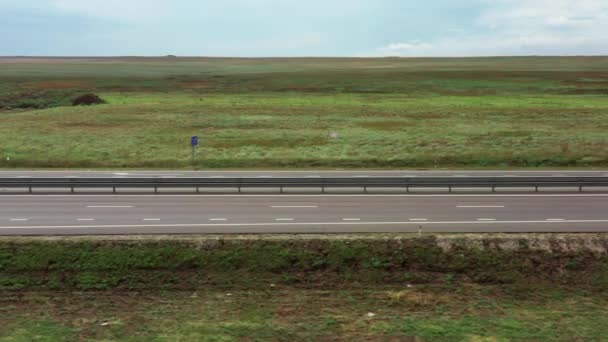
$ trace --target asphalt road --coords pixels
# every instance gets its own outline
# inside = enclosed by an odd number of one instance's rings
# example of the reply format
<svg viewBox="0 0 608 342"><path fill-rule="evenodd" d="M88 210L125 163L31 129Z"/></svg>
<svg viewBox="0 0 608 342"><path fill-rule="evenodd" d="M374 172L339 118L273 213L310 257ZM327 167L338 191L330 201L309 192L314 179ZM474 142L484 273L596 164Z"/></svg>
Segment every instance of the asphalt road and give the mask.
<svg viewBox="0 0 608 342"><path fill-rule="evenodd" d="M220 170L216 171L0 171L0 177L14 177L18 178L39 177L263 177L369 177L394 177L451 176L457 177L472 176L585 176L608 176L608 170L575 171L553 170L504 171L472 171L468 170L452 171L225 171Z"/></svg>
<svg viewBox="0 0 608 342"><path fill-rule="evenodd" d="M428 232L608 232L608 194L472 194L362 195L166 195L0 195L0 235L68 235L147 234L248 233L303 233Z"/></svg>

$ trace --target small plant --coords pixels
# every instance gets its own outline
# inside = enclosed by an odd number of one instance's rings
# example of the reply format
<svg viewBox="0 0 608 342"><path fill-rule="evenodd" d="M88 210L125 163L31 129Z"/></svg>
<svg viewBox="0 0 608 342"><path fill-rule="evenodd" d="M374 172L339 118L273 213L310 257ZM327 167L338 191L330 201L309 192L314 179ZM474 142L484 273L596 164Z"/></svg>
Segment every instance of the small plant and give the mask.
<svg viewBox="0 0 608 342"><path fill-rule="evenodd" d="M455 280L455 275L453 274L447 274L445 280L446 278L446 282L450 284L453 284Z"/></svg>

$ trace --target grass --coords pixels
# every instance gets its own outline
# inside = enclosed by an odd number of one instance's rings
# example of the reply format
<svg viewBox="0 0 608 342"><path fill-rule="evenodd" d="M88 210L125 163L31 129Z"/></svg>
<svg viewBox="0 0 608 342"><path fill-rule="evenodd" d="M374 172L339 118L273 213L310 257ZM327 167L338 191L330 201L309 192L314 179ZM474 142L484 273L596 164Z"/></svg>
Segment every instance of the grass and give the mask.
<svg viewBox="0 0 608 342"><path fill-rule="evenodd" d="M540 282L551 282L600 288L608 285L608 258L605 253L595 253L585 247L579 250L559 249L560 241L533 242L554 245L551 251L531 249L526 238L524 240L483 237L484 246L473 246L465 239L439 240L433 236L420 238L411 236L389 239L319 240L315 239L275 241L269 240L206 240L200 243L193 241L108 241L6 242L0 243L0 290L56 289L60 290L127 289L196 289L207 285L244 288L254 288L266 283L308 287L332 287L366 285L381 287L407 282L419 284L450 284L462 281L483 284L512 284ZM594 241L605 241L603 236L593 236ZM567 238L577 243L577 238Z"/></svg>
<svg viewBox="0 0 608 342"><path fill-rule="evenodd" d="M0 341L213 341L268 340L281 341L308 340L500 341L521 340L565 341L602 341L608 333L608 324L599 318L608 314L608 264L605 236L601 234L532 235L499 235L440 236L421 238L411 235L364 236L344 238L272 238L215 237L171 239L46 239L6 238L0 241Z"/></svg>
<svg viewBox="0 0 608 342"><path fill-rule="evenodd" d="M0 78L0 98L29 102L28 94L60 94L55 102L45 98L39 109L17 109L0 111L0 167L89 168L314 168L553 167L608 166L608 140L604 132L608 126L608 58L573 58L404 59L52 59L0 59ZM99 93L109 104L92 107L58 106L66 95L89 91ZM201 146L192 164L188 139L193 135L201 136ZM339 132L339 139L328 139L329 131Z"/></svg>
<svg viewBox="0 0 608 342"><path fill-rule="evenodd" d="M607 315L608 297L605 292L578 291L574 288L539 286L522 288L456 284L449 286L419 286L411 289L395 288L379 290L369 288L334 291L301 289L278 286L264 289L227 291L209 288L186 292L81 292L75 293L53 292L34 292L6 293L0 299L0 341L80 341L202 341L273 340L278 341L357 340L452 341L500 341L523 340L564 341L601 341L608 333L608 324L598 318Z"/></svg>

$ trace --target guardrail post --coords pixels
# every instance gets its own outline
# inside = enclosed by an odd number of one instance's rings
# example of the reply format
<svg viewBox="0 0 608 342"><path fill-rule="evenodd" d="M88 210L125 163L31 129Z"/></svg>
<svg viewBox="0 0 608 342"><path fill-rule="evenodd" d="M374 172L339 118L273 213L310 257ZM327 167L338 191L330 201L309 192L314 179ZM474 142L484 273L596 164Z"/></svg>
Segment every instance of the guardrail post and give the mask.
<svg viewBox="0 0 608 342"><path fill-rule="evenodd" d="M583 186L581 183L579 186L579 192L583 192Z"/></svg>
<svg viewBox="0 0 608 342"><path fill-rule="evenodd" d="M367 186L364 186L364 193L368 193Z"/></svg>
<svg viewBox="0 0 608 342"><path fill-rule="evenodd" d="M157 194L158 192L158 186L156 183L154 186L154 193Z"/></svg>
<svg viewBox="0 0 608 342"><path fill-rule="evenodd" d="M496 192L496 188L494 184L492 187L492 192L495 193Z"/></svg>
<svg viewBox="0 0 608 342"><path fill-rule="evenodd" d="M406 193L410 193L410 187L408 184L406 187Z"/></svg>
<svg viewBox="0 0 608 342"><path fill-rule="evenodd" d="M284 191L283 190L283 186L280 186L280 192L282 195Z"/></svg>
<svg viewBox="0 0 608 342"><path fill-rule="evenodd" d="M322 193L325 193L325 187L323 184L321 187Z"/></svg>
<svg viewBox="0 0 608 342"><path fill-rule="evenodd" d="M539 185L535 185L535 192L537 192L538 194L539 190Z"/></svg>
<svg viewBox="0 0 608 342"><path fill-rule="evenodd" d="M242 192L240 183L238 186L238 193L241 193Z"/></svg>
<svg viewBox="0 0 608 342"><path fill-rule="evenodd" d="M452 193L452 187L450 184L449 189L449 193Z"/></svg>
<svg viewBox="0 0 608 342"><path fill-rule="evenodd" d="M200 192L200 188L197 184L196 189L196 193L199 194Z"/></svg>
<svg viewBox="0 0 608 342"><path fill-rule="evenodd" d="M116 186L114 183L112 187L113 191L113 194L116 194L117 190L116 192Z"/></svg>

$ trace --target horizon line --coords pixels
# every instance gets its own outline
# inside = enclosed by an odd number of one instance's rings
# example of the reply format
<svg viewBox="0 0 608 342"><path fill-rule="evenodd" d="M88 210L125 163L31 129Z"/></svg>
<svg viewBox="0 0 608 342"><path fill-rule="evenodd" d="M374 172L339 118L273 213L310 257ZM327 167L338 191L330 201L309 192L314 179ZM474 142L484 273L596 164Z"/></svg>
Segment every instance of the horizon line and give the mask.
<svg viewBox="0 0 608 342"><path fill-rule="evenodd" d="M42 58L57 59L74 59L79 58L83 59L118 58L168 58L185 59L189 58L222 59L435 59L478 58L557 58L608 57L608 54L572 55L487 55L455 56L362 56L212 56L178 55L167 54L169 55L0 55L2 59L11 58L36 59Z"/></svg>

